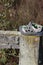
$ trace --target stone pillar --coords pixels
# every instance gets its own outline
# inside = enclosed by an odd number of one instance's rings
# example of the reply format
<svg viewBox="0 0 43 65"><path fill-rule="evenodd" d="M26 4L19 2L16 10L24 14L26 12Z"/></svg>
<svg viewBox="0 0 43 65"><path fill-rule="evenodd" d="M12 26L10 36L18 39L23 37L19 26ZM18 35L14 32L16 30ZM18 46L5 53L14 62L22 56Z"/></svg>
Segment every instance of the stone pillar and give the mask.
<svg viewBox="0 0 43 65"><path fill-rule="evenodd" d="M39 43L40 37L36 36L24 36L20 37L20 52L19 65L38 65L38 57L39 53L38 55L39 51Z"/></svg>

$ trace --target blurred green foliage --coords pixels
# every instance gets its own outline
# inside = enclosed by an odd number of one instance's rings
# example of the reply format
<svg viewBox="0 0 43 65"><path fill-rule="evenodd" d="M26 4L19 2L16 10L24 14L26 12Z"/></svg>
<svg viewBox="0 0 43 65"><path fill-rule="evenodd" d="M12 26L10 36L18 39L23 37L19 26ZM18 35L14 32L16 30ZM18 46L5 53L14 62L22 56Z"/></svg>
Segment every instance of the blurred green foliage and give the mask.
<svg viewBox="0 0 43 65"><path fill-rule="evenodd" d="M14 0L0 0L0 30L15 30L15 21L13 20L13 16L10 15L12 14L12 12L10 14L9 9L11 11L10 8L12 8L12 4L13 4ZM10 19L12 19L11 21ZM14 23L14 26L13 26ZM11 16L11 17L10 17Z"/></svg>
<svg viewBox="0 0 43 65"><path fill-rule="evenodd" d="M10 48L12 49L0 49L0 64L3 65L18 65L19 62L17 61L19 61L18 57L19 59L18 53L19 55L19 50L15 49L17 50ZM17 53L17 51L18 51L18 52ZM15 59L16 59L16 60L15 61ZM18 63L17 63L17 62L18 62Z"/></svg>
<svg viewBox="0 0 43 65"><path fill-rule="evenodd" d="M27 7L22 6L24 7L21 7L21 1L23 0L19 1L21 0L0 0L0 30L19 30L19 26L25 24L27 24L29 20L29 13L28 15L29 11L25 8Z"/></svg>
<svg viewBox="0 0 43 65"><path fill-rule="evenodd" d="M40 5L38 0L37 1L35 0L31 1L33 0L0 0L0 30L16 30L17 29L18 30L20 25L28 24L30 20L31 21L35 21L35 22L43 25L43 14L42 16L43 12L41 8L40 10L41 6L42 5ZM40 1L41 3L43 2L41 1ZM40 8L39 9L39 7L40 7Z"/></svg>

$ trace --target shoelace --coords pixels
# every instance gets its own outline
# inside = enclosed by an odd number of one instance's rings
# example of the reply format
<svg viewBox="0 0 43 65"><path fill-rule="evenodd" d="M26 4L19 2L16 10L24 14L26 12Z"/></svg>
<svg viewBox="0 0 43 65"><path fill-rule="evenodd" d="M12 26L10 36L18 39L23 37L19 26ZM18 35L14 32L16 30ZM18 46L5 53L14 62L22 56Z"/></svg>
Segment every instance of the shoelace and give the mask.
<svg viewBox="0 0 43 65"><path fill-rule="evenodd" d="M38 29L37 25L33 24L32 25L33 27L37 29Z"/></svg>

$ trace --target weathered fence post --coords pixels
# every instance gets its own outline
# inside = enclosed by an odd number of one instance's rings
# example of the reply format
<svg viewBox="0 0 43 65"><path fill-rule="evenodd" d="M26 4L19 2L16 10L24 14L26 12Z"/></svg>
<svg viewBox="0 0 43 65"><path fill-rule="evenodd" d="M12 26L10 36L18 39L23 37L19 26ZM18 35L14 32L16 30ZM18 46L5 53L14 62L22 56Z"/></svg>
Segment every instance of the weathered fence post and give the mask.
<svg viewBox="0 0 43 65"><path fill-rule="evenodd" d="M19 65L38 65L38 61L39 51L39 47L40 37L38 36L27 36L23 35L19 32L15 31L0 31L0 49L3 48L1 49L5 48L9 48L12 47L13 49L17 48L15 49L20 49L19 58Z"/></svg>
<svg viewBox="0 0 43 65"><path fill-rule="evenodd" d="M19 58L20 62L19 60L19 65L38 65L38 61L39 49L39 45L40 37L36 36L21 36L20 39L20 60Z"/></svg>

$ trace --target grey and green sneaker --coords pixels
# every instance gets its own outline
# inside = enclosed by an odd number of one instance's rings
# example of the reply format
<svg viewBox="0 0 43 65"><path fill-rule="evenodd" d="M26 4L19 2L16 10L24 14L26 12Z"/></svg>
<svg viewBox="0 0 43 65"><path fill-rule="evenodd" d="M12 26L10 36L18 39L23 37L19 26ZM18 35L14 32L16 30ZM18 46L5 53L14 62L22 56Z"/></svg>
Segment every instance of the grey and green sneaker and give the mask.
<svg viewBox="0 0 43 65"><path fill-rule="evenodd" d="M31 34L29 35L33 34L31 35L37 34L41 34L39 33L43 32L43 26L39 25L35 23L30 22L28 25L24 25L19 27L19 29L21 33L26 35Z"/></svg>

